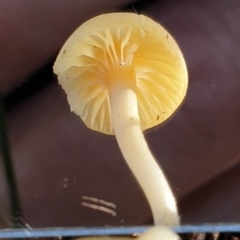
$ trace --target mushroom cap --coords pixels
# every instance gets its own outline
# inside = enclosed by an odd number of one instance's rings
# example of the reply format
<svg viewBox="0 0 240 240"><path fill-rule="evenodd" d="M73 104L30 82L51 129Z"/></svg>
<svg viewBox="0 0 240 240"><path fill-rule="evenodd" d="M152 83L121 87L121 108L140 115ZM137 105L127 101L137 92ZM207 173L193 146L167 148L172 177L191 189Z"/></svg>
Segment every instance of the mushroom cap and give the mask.
<svg viewBox="0 0 240 240"><path fill-rule="evenodd" d="M186 94L188 82L188 76L185 61L179 48L175 41L171 36L162 26L151 19L145 16L132 13L111 13L97 16L89 20L83 24L71 35L62 48L58 56L54 65L54 72L57 74L60 84L65 91L72 111L79 115L85 124L93 130L108 134L114 134L111 122L111 117L108 90L108 81L109 75L112 70L126 67L130 68L134 76L133 80L136 86L135 91L138 98L138 107L141 129L144 130L155 126L163 122L171 116L179 106L183 100Z"/></svg>

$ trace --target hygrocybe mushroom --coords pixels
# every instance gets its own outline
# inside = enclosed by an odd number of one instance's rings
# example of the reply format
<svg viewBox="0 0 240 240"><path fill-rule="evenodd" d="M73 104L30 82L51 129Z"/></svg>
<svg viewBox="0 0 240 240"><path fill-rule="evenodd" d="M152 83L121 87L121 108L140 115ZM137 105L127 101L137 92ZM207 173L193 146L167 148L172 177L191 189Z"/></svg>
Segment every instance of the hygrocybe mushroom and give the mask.
<svg viewBox="0 0 240 240"><path fill-rule="evenodd" d="M94 17L83 24L71 35L62 48L54 65L54 71L57 75L61 86L65 91L72 111L81 117L86 126L96 131L111 135L115 134L121 151L128 165L137 179L149 202L156 225L176 225L180 222L175 199L168 183L161 169L154 158L149 149L142 132L163 122L171 116L182 102L186 94L188 79L186 65L179 47L171 36L163 27L146 16L129 13L111 13Z"/></svg>

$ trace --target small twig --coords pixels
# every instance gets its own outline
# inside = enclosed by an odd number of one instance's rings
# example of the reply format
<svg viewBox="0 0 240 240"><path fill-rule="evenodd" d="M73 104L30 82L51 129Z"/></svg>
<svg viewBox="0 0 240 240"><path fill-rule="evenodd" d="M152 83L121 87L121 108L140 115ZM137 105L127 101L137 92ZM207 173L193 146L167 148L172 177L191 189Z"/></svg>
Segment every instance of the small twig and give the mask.
<svg viewBox="0 0 240 240"><path fill-rule="evenodd" d="M0 94L0 150L2 153L4 170L7 184L9 197L9 201L11 206L11 211L13 219L13 227L20 227L19 224L19 219L21 216L21 214L20 199L18 194L16 180L10 153L9 149L9 145L7 135L5 119L4 112L2 96Z"/></svg>
<svg viewBox="0 0 240 240"><path fill-rule="evenodd" d="M113 216L116 216L117 215L115 211L112 210L102 206L94 205L96 204L91 204L83 202L81 204L82 206L91 208L97 210L110 214Z"/></svg>
<svg viewBox="0 0 240 240"><path fill-rule="evenodd" d="M109 207L116 208L116 205L114 203L108 202L104 200L92 197L84 196L82 196L83 201L84 200L87 200L98 203L102 204Z"/></svg>

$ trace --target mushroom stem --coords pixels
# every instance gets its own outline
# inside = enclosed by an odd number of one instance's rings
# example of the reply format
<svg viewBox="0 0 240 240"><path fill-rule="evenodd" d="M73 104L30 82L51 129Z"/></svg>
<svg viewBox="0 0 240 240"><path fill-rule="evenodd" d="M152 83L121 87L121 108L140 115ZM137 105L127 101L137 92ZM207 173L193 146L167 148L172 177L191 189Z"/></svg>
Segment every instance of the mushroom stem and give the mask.
<svg viewBox="0 0 240 240"><path fill-rule="evenodd" d="M76 239L74 240L95 240L99 239L106 240L131 240L135 239L140 240L160 240L158 239L165 240L178 240L179 238L177 234L170 228L165 226L155 226L148 229L148 230L141 235L136 238L130 237L113 237L109 236L99 237L84 237Z"/></svg>
<svg viewBox="0 0 240 240"><path fill-rule="evenodd" d="M150 151L146 142L140 126L137 97L134 88L125 83L131 82L130 80L123 83L119 81L114 81L116 84L111 84L109 91L109 97L112 121L117 141L121 151L128 165L135 176L146 196L149 202L152 212L155 225L165 224L166 225L179 225L179 218L175 199L163 172Z"/></svg>

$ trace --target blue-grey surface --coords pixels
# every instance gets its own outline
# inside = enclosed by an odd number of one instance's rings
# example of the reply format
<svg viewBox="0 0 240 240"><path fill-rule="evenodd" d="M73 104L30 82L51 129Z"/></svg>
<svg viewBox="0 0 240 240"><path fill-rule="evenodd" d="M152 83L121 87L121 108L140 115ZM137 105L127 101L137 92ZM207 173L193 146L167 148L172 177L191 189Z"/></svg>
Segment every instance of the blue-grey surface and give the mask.
<svg viewBox="0 0 240 240"><path fill-rule="evenodd" d="M140 227L134 226L132 227L104 228L62 228L28 229L4 230L0 231L0 238L21 238L44 237L64 237L71 236L73 237L78 236L82 237L87 236L104 236L109 235L113 236L126 235L130 235L143 232L148 229L149 226L142 226ZM177 227L173 229L178 233L205 232L240 232L240 224L231 224L227 225L225 224L221 224L215 225L208 224L204 225L189 225Z"/></svg>

